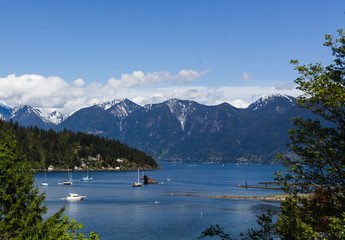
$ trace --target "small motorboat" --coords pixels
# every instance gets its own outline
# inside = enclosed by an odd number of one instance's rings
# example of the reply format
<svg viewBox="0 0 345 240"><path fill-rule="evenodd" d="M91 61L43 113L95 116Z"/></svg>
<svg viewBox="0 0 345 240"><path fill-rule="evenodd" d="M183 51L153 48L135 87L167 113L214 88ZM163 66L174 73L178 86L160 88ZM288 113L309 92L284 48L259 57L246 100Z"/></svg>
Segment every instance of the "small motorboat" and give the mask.
<svg viewBox="0 0 345 240"><path fill-rule="evenodd" d="M86 198L86 196L79 196L78 194L74 193L68 193L71 195L65 198L60 199L62 200L73 201L78 201L82 200Z"/></svg>

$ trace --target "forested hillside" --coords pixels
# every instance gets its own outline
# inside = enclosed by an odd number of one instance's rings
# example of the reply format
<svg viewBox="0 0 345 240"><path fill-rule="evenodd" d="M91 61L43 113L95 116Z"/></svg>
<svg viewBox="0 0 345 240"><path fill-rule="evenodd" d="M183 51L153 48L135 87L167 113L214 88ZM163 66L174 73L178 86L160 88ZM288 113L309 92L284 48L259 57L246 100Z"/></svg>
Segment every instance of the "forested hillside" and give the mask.
<svg viewBox="0 0 345 240"><path fill-rule="evenodd" d="M44 130L37 127L23 127L18 124L11 121L7 122L0 120L0 131L5 131L9 130L14 132L18 141L18 148L27 155L31 166L36 169L44 169L51 165L64 169L68 168L73 169L82 165L89 165L90 167L99 169L120 167L122 169L133 169L138 167L153 168L159 167L152 157L137 149L131 148L126 145L121 143L117 140L110 139L80 132L76 133L65 130L58 132L51 130Z"/></svg>

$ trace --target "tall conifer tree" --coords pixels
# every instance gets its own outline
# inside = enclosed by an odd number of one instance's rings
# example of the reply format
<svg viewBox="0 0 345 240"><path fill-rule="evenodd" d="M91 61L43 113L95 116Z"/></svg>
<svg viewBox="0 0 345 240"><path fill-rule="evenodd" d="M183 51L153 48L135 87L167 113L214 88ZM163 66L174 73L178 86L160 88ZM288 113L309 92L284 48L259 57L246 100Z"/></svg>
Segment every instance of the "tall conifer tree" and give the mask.
<svg viewBox="0 0 345 240"><path fill-rule="evenodd" d="M34 173L28 164L26 156L19 151L17 147L17 142L12 132L0 132L0 238L5 240L10 239L83 239L84 235L80 233L77 234L76 231L82 228L82 224L77 224L73 219L70 223L67 216L61 219L64 209L64 207L55 214L43 220L43 215L48 211L43 202L45 198L44 194L39 192L38 187L34 185ZM90 239L98 239L97 234L91 233Z"/></svg>

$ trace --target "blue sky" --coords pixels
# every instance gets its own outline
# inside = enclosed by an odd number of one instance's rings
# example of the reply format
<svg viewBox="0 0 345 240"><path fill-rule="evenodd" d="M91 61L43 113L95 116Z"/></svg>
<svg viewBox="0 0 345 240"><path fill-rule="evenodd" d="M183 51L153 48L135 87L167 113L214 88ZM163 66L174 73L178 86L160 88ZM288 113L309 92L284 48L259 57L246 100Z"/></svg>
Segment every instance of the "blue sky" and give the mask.
<svg viewBox="0 0 345 240"><path fill-rule="evenodd" d="M0 102L12 106L20 102L40 109L47 114L54 109L66 114L88 105L116 98L128 98L142 105L149 103L161 102L170 98L177 98L193 100L203 104L211 105L227 102L238 107L244 107L264 95L282 93L295 96L299 94L293 87L293 82L297 75L289 61L297 58L303 63L319 62L329 63L331 55L329 49L322 46L325 33L335 34L337 29L344 26L345 14L345 1L336 0L320 1L315 0L295 1L260 1L256 0L238 1L204 0L186 1L144 1L71 1L67 0L51 1L0 1Z"/></svg>

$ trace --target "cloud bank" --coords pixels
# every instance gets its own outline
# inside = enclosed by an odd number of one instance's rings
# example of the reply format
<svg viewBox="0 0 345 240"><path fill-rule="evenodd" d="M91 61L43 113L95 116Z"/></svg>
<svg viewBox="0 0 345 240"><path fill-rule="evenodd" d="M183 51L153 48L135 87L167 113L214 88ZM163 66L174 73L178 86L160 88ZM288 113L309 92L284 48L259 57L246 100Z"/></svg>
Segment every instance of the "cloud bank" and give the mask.
<svg viewBox="0 0 345 240"><path fill-rule="evenodd" d="M17 76L13 74L0 79L0 103L13 107L19 103L26 104L41 110L43 114L47 115L54 111L58 111L64 114L69 114L81 108L111 100L115 98L127 98L141 105L157 103L173 98L192 100L205 105L214 105L227 102L236 107L242 108L246 107L252 102L264 95L279 93L295 96L300 94L290 83L283 84L272 87L220 87L192 86L186 85L193 82L197 79L205 75L208 71L180 70L175 76L169 72L161 72L145 73L141 71L135 71L130 74L122 74L120 78L112 78L104 85L96 82L88 84L82 79L77 79L70 83L57 76L45 77L40 75L28 74Z"/></svg>

